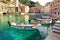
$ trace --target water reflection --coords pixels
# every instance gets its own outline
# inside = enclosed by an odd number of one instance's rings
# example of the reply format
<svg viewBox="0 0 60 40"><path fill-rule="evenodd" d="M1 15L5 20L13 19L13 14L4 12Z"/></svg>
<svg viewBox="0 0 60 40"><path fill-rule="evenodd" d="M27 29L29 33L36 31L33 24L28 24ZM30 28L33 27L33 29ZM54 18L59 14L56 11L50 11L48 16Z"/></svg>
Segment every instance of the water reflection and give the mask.
<svg viewBox="0 0 60 40"><path fill-rule="evenodd" d="M0 14L0 21L3 22L7 22L9 19L9 21L18 22L24 22L24 17L23 16L11 15L3 15L1 16Z"/></svg>
<svg viewBox="0 0 60 40"><path fill-rule="evenodd" d="M10 28L7 22L8 22L8 19L9 21L13 21L14 22L24 23L24 16L17 16L17 15L2 15L2 16L0 15L0 38L1 40L24 40L27 37L28 39L25 40L29 40L30 38L32 38L33 40L37 40L35 39L37 36L39 39L38 40L41 40L42 38L41 36L43 33L40 35L40 33L38 32L38 30L31 30L31 31L26 31L26 30L19 30L19 29ZM31 37L31 36L33 36ZM41 30L42 30L42 29ZM30 38L29 37L30 37ZM35 38L34 37L35 37ZM7 39L8 38L8 39ZM11 38L11 39L10 39Z"/></svg>

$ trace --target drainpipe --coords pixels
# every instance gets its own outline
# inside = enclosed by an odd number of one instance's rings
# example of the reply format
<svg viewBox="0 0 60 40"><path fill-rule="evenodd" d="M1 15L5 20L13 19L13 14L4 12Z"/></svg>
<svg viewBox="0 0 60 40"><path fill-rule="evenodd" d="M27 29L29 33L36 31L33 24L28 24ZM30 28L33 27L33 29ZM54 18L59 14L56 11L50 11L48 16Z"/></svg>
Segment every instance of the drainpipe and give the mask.
<svg viewBox="0 0 60 40"><path fill-rule="evenodd" d="M18 12L18 0L15 0L16 4L15 11Z"/></svg>

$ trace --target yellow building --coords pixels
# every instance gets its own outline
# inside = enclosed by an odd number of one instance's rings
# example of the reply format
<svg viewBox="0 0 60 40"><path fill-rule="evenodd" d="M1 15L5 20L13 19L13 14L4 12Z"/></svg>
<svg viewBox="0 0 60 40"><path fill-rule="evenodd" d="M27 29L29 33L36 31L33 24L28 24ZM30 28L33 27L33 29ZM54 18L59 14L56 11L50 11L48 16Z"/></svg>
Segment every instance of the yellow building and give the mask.
<svg viewBox="0 0 60 40"><path fill-rule="evenodd" d="M41 12L44 13L45 13L45 6L42 6L41 8Z"/></svg>
<svg viewBox="0 0 60 40"><path fill-rule="evenodd" d="M11 11L12 13L15 12L15 4L14 0L0 0L0 14L7 13L8 9L10 13Z"/></svg>
<svg viewBox="0 0 60 40"><path fill-rule="evenodd" d="M0 2L0 14L5 13L7 13L7 9L6 8L5 3Z"/></svg>
<svg viewBox="0 0 60 40"><path fill-rule="evenodd" d="M47 2L45 5L45 14L50 14L50 8L51 2Z"/></svg>

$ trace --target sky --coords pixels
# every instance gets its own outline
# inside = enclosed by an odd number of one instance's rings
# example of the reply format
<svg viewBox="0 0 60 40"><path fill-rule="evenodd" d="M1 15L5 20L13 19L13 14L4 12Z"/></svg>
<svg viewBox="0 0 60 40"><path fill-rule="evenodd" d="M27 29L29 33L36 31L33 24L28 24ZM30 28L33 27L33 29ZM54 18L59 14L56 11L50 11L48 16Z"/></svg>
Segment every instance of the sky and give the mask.
<svg viewBox="0 0 60 40"><path fill-rule="evenodd" d="M37 2L37 1L43 6L48 2L54 1L52 0L33 0L31 1Z"/></svg>

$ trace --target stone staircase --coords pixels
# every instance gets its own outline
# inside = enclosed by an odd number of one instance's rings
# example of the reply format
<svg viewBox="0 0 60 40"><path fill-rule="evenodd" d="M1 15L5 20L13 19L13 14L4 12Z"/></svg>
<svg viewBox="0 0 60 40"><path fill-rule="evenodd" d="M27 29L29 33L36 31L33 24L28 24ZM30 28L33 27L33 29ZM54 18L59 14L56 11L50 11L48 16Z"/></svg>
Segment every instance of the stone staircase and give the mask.
<svg viewBox="0 0 60 40"><path fill-rule="evenodd" d="M60 40L60 22L55 22L55 23L52 29L52 33L48 35L46 39L44 40Z"/></svg>
<svg viewBox="0 0 60 40"><path fill-rule="evenodd" d="M53 27L53 30L51 31L58 33L60 33L60 22L56 22Z"/></svg>

